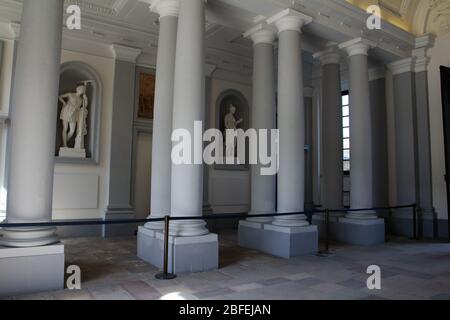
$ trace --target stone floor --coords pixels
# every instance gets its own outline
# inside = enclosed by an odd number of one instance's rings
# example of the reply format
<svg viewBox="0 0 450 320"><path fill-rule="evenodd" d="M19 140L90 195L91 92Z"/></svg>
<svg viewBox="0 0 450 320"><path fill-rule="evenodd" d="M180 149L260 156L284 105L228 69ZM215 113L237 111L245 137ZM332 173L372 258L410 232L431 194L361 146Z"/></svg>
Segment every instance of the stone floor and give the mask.
<svg viewBox="0 0 450 320"><path fill-rule="evenodd" d="M329 257L307 256L286 260L270 256L257 252L237 247L235 233L227 233L220 236L220 268L216 271L187 275L180 275L173 281L158 281L154 277L158 270L142 261L136 257L136 238L114 239L89 238L65 240L67 265L77 264L82 269L82 290L68 290L17 297L12 299L56 299L60 300L85 299L117 300L122 299L218 299L222 300L251 299L299 300L322 299L415 299L450 300L450 244L446 243L416 242L398 239L383 245L369 248L348 246L333 246L335 254ZM382 290L369 291L365 283L368 277L366 270L369 265L377 265L381 267L382 275Z"/></svg>

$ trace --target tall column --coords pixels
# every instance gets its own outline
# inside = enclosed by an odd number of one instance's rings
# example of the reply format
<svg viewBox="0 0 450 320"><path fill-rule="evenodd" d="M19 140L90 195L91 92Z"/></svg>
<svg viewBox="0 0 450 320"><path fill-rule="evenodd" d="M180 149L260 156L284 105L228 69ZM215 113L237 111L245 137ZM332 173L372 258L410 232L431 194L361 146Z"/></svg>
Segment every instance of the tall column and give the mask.
<svg viewBox="0 0 450 320"><path fill-rule="evenodd" d="M136 69L136 62L138 57L141 53L140 49L118 45L112 45L111 48L115 58L114 85L112 113L111 138L109 179L108 202L105 214L105 220L122 219L129 219L134 217L134 208L131 197L132 174L133 142L134 102L135 97ZM134 234L136 226L131 224L126 226L120 225L107 225L103 226L103 237L116 236L130 236Z"/></svg>
<svg viewBox="0 0 450 320"><path fill-rule="evenodd" d="M151 218L159 218L171 214L171 171L172 167L171 156L171 151L172 145L171 140L172 128L173 98L176 44L179 8L180 4L179 0L153 0L150 9L160 15L160 24L157 59L155 101L152 153L152 178L151 182L152 186L151 205ZM146 228L153 229L162 229L163 222L152 222L145 225Z"/></svg>
<svg viewBox="0 0 450 320"><path fill-rule="evenodd" d="M416 38L416 48L412 54L416 57L415 64L415 77L417 132L418 170L420 184L419 187L419 200L420 212L423 220L421 230L423 236L428 238L437 237L438 232L437 223L437 217L433 205L431 158L430 122L429 109L428 80L428 66L429 62L428 49L434 46L435 36L429 34Z"/></svg>
<svg viewBox="0 0 450 320"><path fill-rule="evenodd" d="M414 58L407 58L395 62L388 65L393 77L395 109L395 128L396 150L396 157L397 205L407 205L419 202L419 180L417 132L416 96L415 87ZM409 236L413 234L410 209L395 210L391 224L391 228L398 234Z"/></svg>
<svg viewBox="0 0 450 320"><path fill-rule="evenodd" d="M205 77L204 73L205 63L205 7L205 0L189 0L180 2L180 12L178 26L178 34L176 51L173 120L173 130L182 129L188 131L194 139L194 121L205 121ZM184 164L178 165L172 164L171 199L171 209L173 217L202 216L203 200L203 164ZM208 234L205 221L174 221L171 225L171 235L178 236L199 236ZM202 157L201 151L194 147L195 143L192 143L192 157Z"/></svg>
<svg viewBox="0 0 450 320"><path fill-rule="evenodd" d="M351 209L371 208L373 205L373 187L372 144L372 133L370 99L368 65L368 51L370 48L370 42L361 38L357 38L342 44L338 47L347 51L349 60L350 116L351 160L350 178L351 182ZM346 217L354 219L372 219L377 218L375 214L368 212L363 212L359 213L349 213Z"/></svg>
<svg viewBox="0 0 450 320"><path fill-rule="evenodd" d="M276 110L274 80L274 48L273 43L277 35L272 30L264 29L263 25L259 25L247 32L244 36L251 38L254 44L253 85L253 106L251 114L251 127L257 130L264 129L269 131L276 128ZM276 176L265 176L261 175L262 164L251 165L251 209L249 215L272 214L276 211ZM270 223L273 218L248 218L249 221L261 223ZM273 152L276 150L269 150Z"/></svg>
<svg viewBox="0 0 450 320"><path fill-rule="evenodd" d="M305 207L308 211L314 208L313 193L313 154L314 150L313 141L313 93L314 91L312 87L306 86L303 91L304 92L305 110L305 129L306 139L305 137L307 147L306 152L305 170L306 174L305 183Z"/></svg>
<svg viewBox="0 0 450 320"><path fill-rule="evenodd" d="M340 77L340 56L335 47L315 54L314 58L319 59L322 66L322 105L323 111L322 115L323 149L324 201L323 205L325 208L338 209L343 208L343 164L342 131L342 99Z"/></svg>
<svg viewBox="0 0 450 320"><path fill-rule="evenodd" d="M303 74L301 41L300 35L302 26L312 21L312 19L298 12L288 9L268 20L269 23L274 23L279 32L278 81L278 127L280 131L279 140L279 163L280 167L278 175L278 213L292 213L304 211L305 187L305 155L304 151L305 143L305 117L303 87ZM309 225L306 215L286 216L276 217L273 224L279 226L296 227Z"/></svg>
<svg viewBox="0 0 450 320"><path fill-rule="evenodd" d="M350 175L351 191L351 209L372 208L374 204L373 199L373 150L372 123L368 63L368 51L373 44L363 38L356 38L338 46L348 52L349 60L350 119L351 161ZM343 218L338 219L340 225L337 241L358 245L375 245L385 242L385 227L383 219L378 219L376 213L371 210L361 212L350 212Z"/></svg>
<svg viewBox="0 0 450 320"><path fill-rule="evenodd" d="M7 221L11 223L38 222L45 222L52 219L53 178L56 122L62 32L63 10L63 1L47 0L38 1L30 0L24 0L23 7L21 30L14 83L13 100L13 107L11 111L11 138L9 179L7 213ZM58 238L55 234L55 228L43 227L37 228L4 229L1 244L5 246L16 247L26 247L47 245L58 242Z"/></svg>

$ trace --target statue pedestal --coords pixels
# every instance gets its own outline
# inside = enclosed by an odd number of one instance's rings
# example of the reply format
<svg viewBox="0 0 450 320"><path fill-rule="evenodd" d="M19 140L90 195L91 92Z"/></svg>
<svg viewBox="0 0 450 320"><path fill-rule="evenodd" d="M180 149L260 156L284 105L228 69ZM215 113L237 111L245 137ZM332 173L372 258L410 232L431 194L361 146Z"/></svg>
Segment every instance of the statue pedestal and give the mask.
<svg viewBox="0 0 450 320"><path fill-rule="evenodd" d="M86 150L84 149L66 148L60 148L59 153L59 157L68 158L86 158Z"/></svg>

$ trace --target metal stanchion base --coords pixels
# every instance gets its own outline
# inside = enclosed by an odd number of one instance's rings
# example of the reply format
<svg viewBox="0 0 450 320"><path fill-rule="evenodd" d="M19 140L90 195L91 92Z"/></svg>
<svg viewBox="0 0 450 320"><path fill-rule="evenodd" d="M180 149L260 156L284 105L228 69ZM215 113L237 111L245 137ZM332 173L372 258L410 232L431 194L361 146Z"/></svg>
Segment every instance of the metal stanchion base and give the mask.
<svg viewBox="0 0 450 320"><path fill-rule="evenodd" d="M161 280L171 280L176 278L177 276L174 274L169 273L165 274L166 273L159 273L161 274L156 274L155 277L156 279Z"/></svg>
<svg viewBox="0 0 450 320"><path fill-rule="evenodd" d="M336 253L331 251L322 251L318 252L317 256L320 257L325 257L323 258L334 256L336 255Z"/></svg>

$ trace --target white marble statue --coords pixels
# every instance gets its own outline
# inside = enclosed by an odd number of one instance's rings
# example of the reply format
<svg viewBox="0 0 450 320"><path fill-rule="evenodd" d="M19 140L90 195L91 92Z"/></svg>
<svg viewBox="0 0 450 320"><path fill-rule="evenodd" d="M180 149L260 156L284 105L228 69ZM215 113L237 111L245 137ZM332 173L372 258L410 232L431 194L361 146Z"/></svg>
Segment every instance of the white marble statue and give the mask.
<svg viewBox="0 0 450 320"><path fill-rule="evenodd" d="M237 130L239 125L244 121L242 118L238 120L236 120L235 116L236 112L236 108L232 103L231 105L230 103L228 115L227 113L224 118L225 134L225 138L226 136L226 131L229 130ZM226 157L229 158L234 158L236 155L236 147L237 149L236 142L237 138L235 136L235 141L234 146L226 144Z"/></svg>
<svg viewBox="0 0 450 320"><path fill-rule="evenodd" d="M88 83L93 81L84 81L76 87L76 92L67 93L60 96L59 99L63 106L60 115L60 119L62 122L62 146L60 150L60 156L69 157L86 157L86 154L84 144L84 139L88 132L87 129L88 103L88 98L86 94L86 88ZM68 147L68 142L74 135L75 133L75 144L73 148Z"/></svg>

